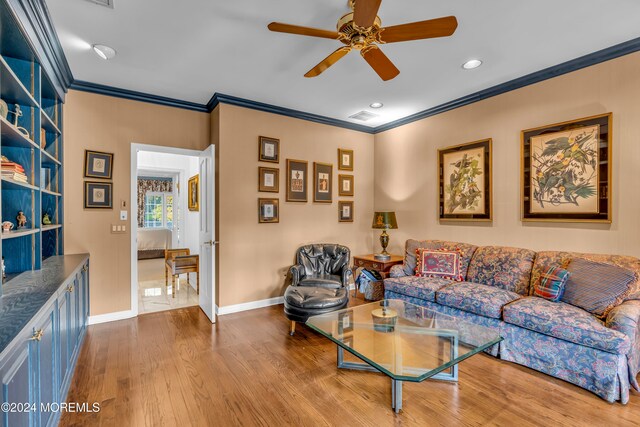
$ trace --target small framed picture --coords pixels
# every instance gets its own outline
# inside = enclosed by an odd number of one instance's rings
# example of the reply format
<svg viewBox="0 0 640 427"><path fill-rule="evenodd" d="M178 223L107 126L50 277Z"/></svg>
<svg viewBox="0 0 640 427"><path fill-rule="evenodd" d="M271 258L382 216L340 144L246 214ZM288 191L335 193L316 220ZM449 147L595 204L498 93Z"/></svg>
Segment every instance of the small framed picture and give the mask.
<svg viewBox="0 0 640 427"><path fill-rule="evenodd" d="M279 192L279 169L275 168L259 167L259 181L258 192Z"/></svg>
<svg viewBox="0 0 640 427"><path fill-rule="evenodd" d="M354 171L354 154L353 150L338 149L338 170Z"/></svg>
<svg viewBox="0 0 640 427"><path fill-rule="evenodd" d="M287 186L286 201L291 202L307 202L308 198L307 193L307 185L308 163L307 161L287 159Z"/></svg>
<svg viewBox="0 0 640 427"><path fill-rule="evenodd" d="M333 164L314 162L314 202L321 203L332 203L332 178Z"/></svg>
<svg viewBox="0 0 640 427"><path fill-rule="evenodd" d="M339 222L354 222L354 205L353 201L339 201L338 205L339 211Z"/></svg>
<svg viewBox="0 0 640 427"><path fill-rule="evenodd" d="M279 163L279 147L280 141L277 139L261 136L259 138L259 161Z"/></svg>
<svg viewBox="0 0 640 427"><path fill-rule="evenodd" d="M338 314L338 333L341 337L343 334L353 332L354 328L354 314L353 310L348 310Z"/></svg>
<svg viewBox="0 0 640 427"><path fill-rule="evenodd" d="M279 199L265 198L258 198L259 216L259 223L279 223Z"/></svg>
<svg viewBox="0 0 640 427"><path fill-rule="evenodd" d="M85 181L84 184L84 209L112 209L112 201L113 197L112 190L112 183Z"/></svg>
<svg viewBox="0 0 640 427"><path fill-rule="evenodd" d="M199 211L199 196L200 196L199 192L200 188L199 183L199 175L195 175L188 179L188 207L189 211Z"/></svg>
<svg viewBox="0 0 640 427"><path fill-rule="evenodd" d="M339 177L339 196L354 196L354 176L348 175L339 174L338 179Z"/></svg>
<svg viewBox="0 0 640 427"><path fill-rule="evenodd" d="M113 153L99 152L97 151L85 150L85 158L84 177L91 178L110 179L112 178L113 160Z"/></svg>

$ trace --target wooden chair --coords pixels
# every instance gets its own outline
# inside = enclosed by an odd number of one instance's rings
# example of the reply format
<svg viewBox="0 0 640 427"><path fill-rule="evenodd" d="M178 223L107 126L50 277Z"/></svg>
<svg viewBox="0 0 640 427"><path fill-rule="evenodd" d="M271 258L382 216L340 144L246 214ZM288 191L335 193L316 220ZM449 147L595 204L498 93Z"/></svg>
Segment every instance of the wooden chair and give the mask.
<svg viewBox="0 0 640 427"><path fill-rule="evenodd" d="M176 278L178 278L180 274L187 274L187 284L189 284L189 273L196 273L197 283L197 292L199 295L199 255L191 255L189 248L182 248L180 249L165 249L165 286L168 286L168 276L171 272L172 280L172 297L175 298Z"/></svg>

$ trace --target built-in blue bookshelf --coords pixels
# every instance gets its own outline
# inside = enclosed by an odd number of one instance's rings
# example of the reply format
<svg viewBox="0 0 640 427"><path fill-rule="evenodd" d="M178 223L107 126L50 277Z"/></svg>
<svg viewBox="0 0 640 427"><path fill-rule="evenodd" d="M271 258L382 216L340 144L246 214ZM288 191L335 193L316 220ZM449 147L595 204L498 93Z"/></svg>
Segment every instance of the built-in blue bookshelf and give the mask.
<svg viewBox="0 0 640 427"><path fill-rule="evenodd" d="M0 214L2 222L8 221L13 223L13 228L0 234L2 243L0 251L4 264L6 277L4 283L23 271L41 269L43 259L63 253L63 214L62 101L50 79L43 70L39 60L6 1L0 1L0 98L7 104L9 112L7 117L0 115L0 154L9 161L20 166L14 176L17 167L6 162L0 182ZM17 216L21 210L27 218L26 226L18 229ZM51 224L43 224L43 217L47 213ZM16 113L19 109L21 115L16 119Z"/></svg>

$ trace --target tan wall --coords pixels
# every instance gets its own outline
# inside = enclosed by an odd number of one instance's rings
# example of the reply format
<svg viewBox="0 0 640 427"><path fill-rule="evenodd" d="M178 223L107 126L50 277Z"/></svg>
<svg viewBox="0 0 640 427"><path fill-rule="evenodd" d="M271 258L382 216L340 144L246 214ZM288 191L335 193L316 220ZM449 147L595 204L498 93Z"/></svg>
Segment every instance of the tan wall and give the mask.
<svg viewBox="0 0 640 427"><path fill-rule="evenodd" d="M218 305L224 306L282 296L284 289L284 275L293 261L296 248L304 244L316 242L336 242L349 246L353 254L371 252L372 240L370 230L373 205L374 157L373 135L228 105L220 105L219 180L219 279L220 287ZM313 161L333 163L334 202L330 204L312 203L312 185L309 186L309 201L305 203L286 202L286 158L309 160L309 171L313 172ZM355 223L338 223L337 170L337 148L353 149L355 153L355 198L342 198L355 200ZM274 166L274 163L258 163L258 137L262 135L280 139L280 193L258 193L258 166ZM257 198L278 196L280 200L280 224L258 224Z"/></svg>
<svg viewBox="0 0 640 427"><path fill-rule="evenodd" d="M136 207L129 207L130 195L130 143L136 143L177 147L200 150L209 145L210 137L209 114L201 113L75 91L69 91L64 109L64 181L65 253L89 252L91 256L91 315L130 310L130 260L131 254L130 234L110 234L110 224L119 222L120 202L127 201L130 222ZM114 210L83 210L83 166L85 149L89 149L114 153L113 191Z"/></svg>
<svg viewBox="0 0 640 427"><path fill-rule="evenodd" d="M396 209L400 229L393 231L391 249L400 252L405 238L436 238L482 244L513 245L535 249L554 249L626 254L640 256L640 245L638 168L640 161L640 53L636 53L429 118L376 135L375 142L375 209ZM608 112L613 112L613 223L608 225L522 223L520 219L520 130ZM436 154L438 148L469 142L484 138L493 138L493 197L494 217L493 224L472 224L438 223Z"/></svg>

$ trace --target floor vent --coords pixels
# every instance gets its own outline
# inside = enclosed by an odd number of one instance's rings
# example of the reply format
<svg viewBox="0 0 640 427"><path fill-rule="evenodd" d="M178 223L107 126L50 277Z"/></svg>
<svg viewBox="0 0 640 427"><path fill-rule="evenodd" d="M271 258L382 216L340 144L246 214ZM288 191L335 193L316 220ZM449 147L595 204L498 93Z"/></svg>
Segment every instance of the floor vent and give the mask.
<svg viewBox="0 0 640 427"><path fill-rule="evenodd" d="M350 116L349 117L349 118L362 121L368 121L379 116L376 114L366 111L365 112L364 110Z"/></svg>
<svg viewBox="0 0 640 427"><path fill-rule="evenodd" d="M110 8L114 9L113 2L115 0L86 0L88 1L92 3L93 3Z"/></svg>

